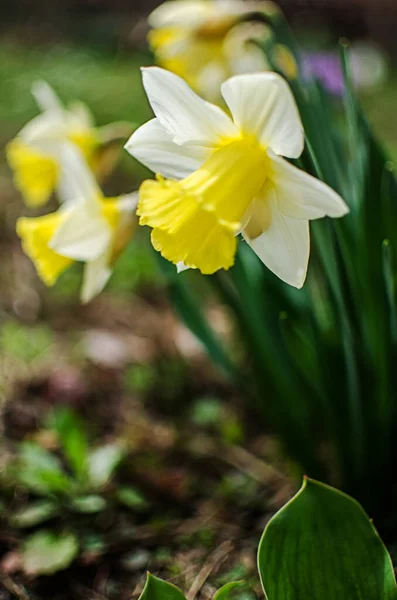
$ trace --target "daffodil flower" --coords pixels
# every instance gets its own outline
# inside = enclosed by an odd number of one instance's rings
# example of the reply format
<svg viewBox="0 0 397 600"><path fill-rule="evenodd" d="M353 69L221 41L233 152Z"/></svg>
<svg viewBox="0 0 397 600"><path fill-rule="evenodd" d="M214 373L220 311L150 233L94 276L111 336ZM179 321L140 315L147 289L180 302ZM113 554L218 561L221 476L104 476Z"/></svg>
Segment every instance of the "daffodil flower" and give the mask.
<svg viewBox="0 0 397 600"><path fill-rule="evenodd" d="M218 100L221 83L233 74L266 70L268 65L262 51L249 41L256 38L262 38L269 35L269 28L263 23L253 21L247 22L242 21L257 13L279 10L272 2L232 0L170 0L157 7L149 17L149 23L153 29L149 32L149 42L160 65L182 77L197 91L212 100Z"/></svg>
<svg viewBox="0 0 397 600"><path fill-rule="evenodd" d="M233 266L237 245L236 236L241 233L265 265L285 282L300 288L305 280L309 255L309 220L326 216L341 217L348 212L347 206L337 193L323 183L293 166L281 157L298 158L303 150L304 136L298 111L287 83L278 75L270 72L232 77L222 85L222 94L233 118L220 108L202 100L178 76L159 68L143 68L143 84L156 117L138 129L126 145L128 152L157 174L157 181L149 180L142 183L137 213L140 217L140 224L153 227L151 236L153 245L164 257L175 264L182 263L191 268L198 268L204 275Z"/></svg>
<svg viewBox="0 0 397 600"><path fill-rule="evenodd" d="M88 302L103 289L111 274L112 265L130 239L136 227L135 211L137 202L137 193L115 198L104 198L100 190L85 163L72 149L65 153L64 160L68 183L62 190L64 202L58 211L44 216L33 218L20 218L17 222L17 233L21 239L24 251L31 258L42 281L48 286L54 285L61 273L77 260L85 263L81 297L82 302Z"/></svg>
<svg viewBox="0 0 397 600"><path fill-rule="evenodd" d="M39 207L46 203L55 189L62 184L63 177L61 156L64 144L75 146L82 154L95 173L100 179L110 171L117 157L113 147L109 148L110 142L130 134L132 128L126 124L116 123L100 128L95 128L90 113L85 105L77 102L65 109L53 90L46 82L38 81L32 87L32 92L41 111L40 115L31 120L7 146L7 159L14 173L14 181L28 206Z"/></svg>

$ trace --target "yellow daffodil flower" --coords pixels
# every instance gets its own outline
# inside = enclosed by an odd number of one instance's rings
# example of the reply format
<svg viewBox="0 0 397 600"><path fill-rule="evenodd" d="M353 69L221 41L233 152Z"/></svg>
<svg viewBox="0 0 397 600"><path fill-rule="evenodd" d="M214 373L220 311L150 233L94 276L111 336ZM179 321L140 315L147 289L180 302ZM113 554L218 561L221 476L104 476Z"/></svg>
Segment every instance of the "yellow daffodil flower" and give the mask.
<svg viewBox="0 0 397 600"><path fill-rule="evenodd" d="M337 193L323 183L293 166L281 157L298 158L303 150L304 136L298 111L287 83L278 75L270 72L234 76L222 85L222 94L233 118L220 108L201 99L176 75L157 67L143 68L143 84L156 117L138 129L125 147L134 157L158 174L156 180L145 181L141 187L137 213L140 217L140 224L152 227L152 245L169 261L198 269L206 275L233 265L237 243L236 234L241 233L267 267L285 282L300 288L305 280L309 255L309 220L326 216L341 217L348 212L347 206Z"/></svg>
<svg viewBox="0 0 397 600"><path fill-rule="evenodd" d="M36 82L32 88L32 92L42 113L30 121L7 146L7 158L14 175L14 181L28 206L39 207L46 203L63 178L61 156L64 144L71 144L77 147L97 176L101 178L112 168L118 154L105 150L111 141L131 133L131 128L125 124L113 124L100 129L94 127L91 115L86 106L81 103L75 103L67 109L63 107L52 88L46 82Z"/></svg>
<svg viewBox="0 0 397 600"><path fill-rule="evenodd" d="M81 297L82 302L88 302L102 290L110 276L113 263L125 247L134 232L137 222L135 212L137 201L137 193L115 198L104 198L89 170L80 155L72 148L64 154L65 168L68 183L62 189L64 203L58 211L41 217L33 218L20 218L17 222L17 232L22 241L23 249L33 262L40 277L47 286L52 286L64 270L76 261L83 261L85 265Z"/></svg>
<svg viewBox="0 0 397 600"><path fill-rule="evenodd" d="M262 38L269 34L269 29L263 22L242 22L255 13L278 11L275 3L256 0L251 1L233 0L171 0L164 3L152 12L148 20L152 28L149 34L149 42L160 65L185 79L193 88L205 97L215 101L219 98L221 83L233 74L267 70L268 65L262 51L249 41L256 38Z"/></svg>

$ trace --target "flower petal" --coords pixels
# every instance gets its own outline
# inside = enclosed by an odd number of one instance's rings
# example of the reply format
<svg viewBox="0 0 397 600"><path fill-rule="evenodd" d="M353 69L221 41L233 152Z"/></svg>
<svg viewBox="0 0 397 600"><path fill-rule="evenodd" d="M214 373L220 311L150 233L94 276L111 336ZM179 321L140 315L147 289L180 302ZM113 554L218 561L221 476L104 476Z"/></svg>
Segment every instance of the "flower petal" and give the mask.
<svg viewBox="0 0 397 600"><path fill-rule="evenodd" d="M261 201L268 203L270 214L270 223L267 229L253 240L248 237L249 229L244 230L244 237L261 260L272 272L285 282L297 288L301 288L305 281L310 250L309 224L307 220L292 219L282 214L279 210L273 193L268 190L267 197ZM255 211L251 218L255 220Z"/></svg>
<svg viewBox="0 0 397 600"><path fill-rule="evenodd" d="M17 137L8 144L6 151L8 162L14 173L14 183L17 189L21 192L27 205L33 207L39 207L45 204L49 200L58 180L59 170L57 163L53 158L36 150Z"/></svg>
<svg viewBox="0 0 397 600"><path fill-rule="evenodd" d="M47 111L34 118L25 125L17 136L22 139L25 143L30 144L38 149L43 149L42 145L50 142L54 143L65 137L65 124L62 113L55 111Z"/></svg>
<svg viewBox="0 0 397 600"><path fill-rule="evenodd" d="M172 141L172 137L164 128L160 123L159 119L155 118L145 124L134 132L125 146L126 150L135 158L155 173L159 173L165 177L173 179L182 179L200 167L210 154L211 150L207 148L183 146L179 145Z"/></svg>
<svg viewBox="0 0 397 600"><path fill-rule="evenodd" d="M150 15L148 20L151 27L157 28L164 27L177 26L190 29L194 29L201 26L213 12L212 3L205 0L170 0L163 3L154 10Z"/></svg>
<svg viewBox="0 0 397 600"><path fill-rule="evenodd" d="M212 212L200 211L200 218L188 220L179 231L177 235L156 228L152 229L151 238L153 246L163 257L177 265L183 262L186 268L198 268L202 274L212 274L220 269L229 269L234 263L237 241L233 232L219 224Z"/></svg>
<svg viewBox="0 0 397 600"><path fill-rule="evenodd" d="M341 217L348 213L349 209L341 197L331 188L319 180L311 176L305 172L296 168L285 160L269 152L270 157L272 161L272 180L275 190L278 207L283 214L289 217L299 219L314 219L321 218L325 216L336 217Z"/></svg>
<svg viewBox="0 0 397 600"><path fill-rule="evenodd" d="M59 211L41 217L31 218L19 218L16 227L17 235L21 238L23 250L35 265L38 275L47 286L54 285L61 273L72 264L72 260L58 254L50 248L49 243L52 237L62 222L62 215Z"/></svg>
<svg viewBox="0 0 397 600"><path fill-rule="evenodd" d="M196 146L212 147L218 144L220 138L235 137L238 133L236 128L232 121L222 109L201 99L183 80L173 73L157 67L142 68L144 87L153 110L162 125L172 137L173 141L179 144L186 144Z"/></svg>
<svg viewBox="0 0 397 600"><path fill-rule="evenodd" d="M226 81L221 88L222 95L231 111L235 124L246 133L253 135L266 147L270 148L274 153L291 158L296 158L300 156L303 150L304 142L304 135L299 113L292 94L286 82L278 75L274 73L255 73L235 76Z"/></svg>
<svg viewBox="0 0 397 600"><path fill-rule="evenodd" d="M42 112L51 111L59 112L63 113L64 108L60 100L56 94L54 90L46 81L42 80L37 80L33 82L31 89L32 94L39 108Z"/></svg>
<svg viewBox="0 0 397 600"><path fill-rule="evenodd" d="M112 272L109 266L109 253L105 252L94 261L88 262L85 266L84 271L83 282L80 295L81 301L84 303L88 303L103 290L110 277Z"/></svg>
<svg viewBox="0 0 397 600"><path fill-rule="evenodd" d="M84 200L74 204L68 211L63 221L55 233L50 243L50 248L63 256L77 260L86 261L95 260L105 252L111 241L112 233L110 228L102 213L99 203L96 210L94 203Z"/></svg>
<svg viewBox="0 0 397 600"><path fill-rule="evenodd" d="M64 203L71 201L90 200L96 205L97 198L103 195L92 173L79 149L69 142L64 142L58 145L56 153L56 157L60 166L60 170L58 186L58 193L61 200Z"/></svg>

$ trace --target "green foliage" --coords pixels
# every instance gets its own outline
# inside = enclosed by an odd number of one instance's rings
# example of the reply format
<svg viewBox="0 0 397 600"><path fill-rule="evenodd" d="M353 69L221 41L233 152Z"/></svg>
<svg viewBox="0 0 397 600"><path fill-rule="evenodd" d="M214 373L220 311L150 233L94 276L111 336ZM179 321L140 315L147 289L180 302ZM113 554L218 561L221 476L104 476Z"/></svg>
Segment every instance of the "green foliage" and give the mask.
<svg viewBox="0 0 397 600"><path fill-rule="evenodd" d="M117 490L116 495L117 500L123 505L130 509L134 510L139 512L144 510L148 507L148 503L145 497L141 493L141 492L134 487L130 486L122 486Z"/></svg>
<svg viewBox="0 0 397 600"><path fill-rule="evenodd" d="M37 442L21 442L16 462L10 467L9 472L16 481L28 490L39 495L56 497L63 502L69 499L77 506L87 506L87 512L95 512L93 507L106 506L99 502L95 492L101 492L109 483L125 455L125 449L121 444L109 443L94 449L90 449L84 424L80 418L68 408L63 408L55 411L54 416L50 423L54 426L61 448L65 466L62 462L60 457L42 447Z"/></svg>
<svg viewBox="0 0 397 600"><path fill-rule="evenodd" d="M139 599L140 600L186 600L184 594L175 586L167 582L148 573L145 586ZM226 584L217 591L212 600L230 600L233 591L244 582L231 582Z"/></svg>
<svg viewBox="0 0 397 600"><path fill-rule="evenodd" d="M85 422L69 408L58 408L47 422L48 429L56 434L60 449L57 453L45 449L36 442L21 442L16 459L8 466L4 483L25 493L24 504L19 503L18 508L4 508L4 513L12 527L23 529L27 529L39 526L44 522L53 521L56 528L60 522L67 521L69 529L68 533L58 535L51 531L40 530L28 537L21 550L24 571L29 574L48 574L67 567L78 553L82 532L79 526L79 515L93 516L121 503L135 512L143 510L147 505L145 498L134 488L119 488L110 484L125 455L125 449L121 444L111 443L91 449L89 443Z"/></svg>
<svg viewBox="0 0 397 600"><path fill-rule="evenodd" d="M63 493L68 493L71 483L71 481L64 471L58 458L34 442L23 442L20 447L20 450L17 462L12 471L15 479L21 484L29 490L38 494L49 495Z"/></svg>
<svg viewBox="0 0 397 600"><path fill-rule="evenodd" d="M145 586L139 600L186 600L184 595L177 587L154 576L148 573Z"/></svg>
<svg viewBox="0 0 397 600"><path fill-rule="evenodd" d="M156 380L156 373L154 367L149 364L136 364L127 368L124 375L124 380L123 384L125 389L131 393L136 392L146 394L149 392Z"/></svg>
<svg viewBox="0 0 397 600"><path fill-rule="evenodd" d="M236 588L243 584L245 582L239 581L237 582L231 582L226 584L219 589L216 593L213 598L213 600L229 600Z"/></svg>
<svg viewBox="0 0 397 600"><path fill-rule="evenodd" d="M84 426L80 418L71 411L66 409L56 411L55 416L55 429L58 435L65 456L74 474L78 479L83 478L86 474L87 466L86 461L86 457L88 449L88 442Z"/></svg>
<svg viewBox="0 0 397 600"><path fill-rule="evenodd" d="M323 484L306 479L299 493L271 519L264 532L258 551L258 567L264 589L268 600L297 600L307 598L318 600L362 599L369 600L395 600L397 596L397 587L390 557L369 519L357 502L344 494Z"/></svg>
<svg viewBox="0 0 397 600"><path fill-rule="evenodd" d="M11 320L2 324L0 335L0 351L3 355L7 355L26 364L48 357L54 342L54 337L50 328L44 325L32 327L24 326L17 322Z"/></svg>
<svg viewBox="0 0 397 600"><path fill-rule="evenodd" d="M30 575L48 575L60 570L67 568L78 554L78 541L75 535L71 533L56 534L50 531L41 530L27 538L24 544L22 554L22 563L25 572Z"/></svg>
<svg viewBox="0 0 397 600"><path fill-rule="evenodd" d="M214 331L203 307L202 297L193 291L190 272L177 275L170 265L164 267L175 310L206 348L209 355L229 377L240 385L257 410L279 435L285 451L309 476L338 484L361 502L368 511L389 524L397 482L394 476L394 457L397 451L397 407L395 393L397 386L397 304L395 267L397 259L397 186L393 165L368 125L351 84L346 47L341 47L341 56L345 80L345 92L340 104L330 98L319 82L300 75L289 81L301 114L306 136L306 148L297 165L322 180L339 192L350 207L350 214L340 220L322 219L311 223L311 257L308 278L303 290L292 289L267 270L246 244L240 243L234 267L227 272L221 271L209 278L215 292L233 315L245 347L250 371L240 365ZM269 18L275 35L260 46L271 60L271 44L281 43L291 48L300 67L299 49L280 13Z"/></svg>
<svg viewBox="0 0 397 600"><path fill-rule="evenodd" d="M301 600L309 598L313 600L397 600L397 586L390 557L375 529L360 505L352 498L328 486L310 479L305 479L301 489L270 521L264 531L258 550L258 570L267 600ZM185 598L181 591L173 585L153 576L149 573L140 600L181 600ZM214 595L213 600L228 600L234 596L241 598L246 597L244 581L226 583Z"/></svg>
<svg viewBox="0 0 397 600"><path fill-rule="evenodd" d="M48 500L37 500L39 501L32 502L21 509L13 513L10 517L10 522L14 527L21 528L29 528L40 524L52 518L58 514L60 509L59 505L56 502Z"/></svg>
<svg viewBox="0 0 397 600"><path fill-rule="evenodd" d="M124 455L124 448L118 444L107 444L89 453L87 457L88 479L91 485L95 488L102 488L107 484L120 463Z"/></svg>
<svg viewBox="0 0 397 600"><path fill-rule="evenodd" d="M191 418L194 423L199 426L210 426L217 425L224 417L224 407L220 399L213 397L205 397L197 399L191 410L192 415Z"/></svg>

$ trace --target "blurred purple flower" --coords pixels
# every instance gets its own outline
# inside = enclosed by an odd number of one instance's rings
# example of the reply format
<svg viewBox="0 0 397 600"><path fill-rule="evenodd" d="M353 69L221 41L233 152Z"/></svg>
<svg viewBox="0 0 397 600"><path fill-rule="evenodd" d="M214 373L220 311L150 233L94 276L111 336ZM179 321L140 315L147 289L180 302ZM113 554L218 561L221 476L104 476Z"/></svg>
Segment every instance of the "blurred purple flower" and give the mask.
<svg viewBox="0 0 397 600"><path fill-rule="evenodd" d="M343 94L344 88L343 76L339 57L330 53L324 52L308 52L303 54L303 78L308 79L315 78L321 81L324 87L332 94L336 96L340 96Z"/></svg>
<svg viewBox="0 0 397 600"><path fill-rule="evenodd" d="M371 43L359 42L350 47L349 54L349 58L353 83L359 89L366 91L376 90L384 83L388 75L388 64L387 57L382 49ZM318 52L305 52L303 55L303 77L308 80L315 78L321 81L326 90L336 96L341 96L344 91L344 85L342 69L339 57L335 54L324 51Z"/></svg>

